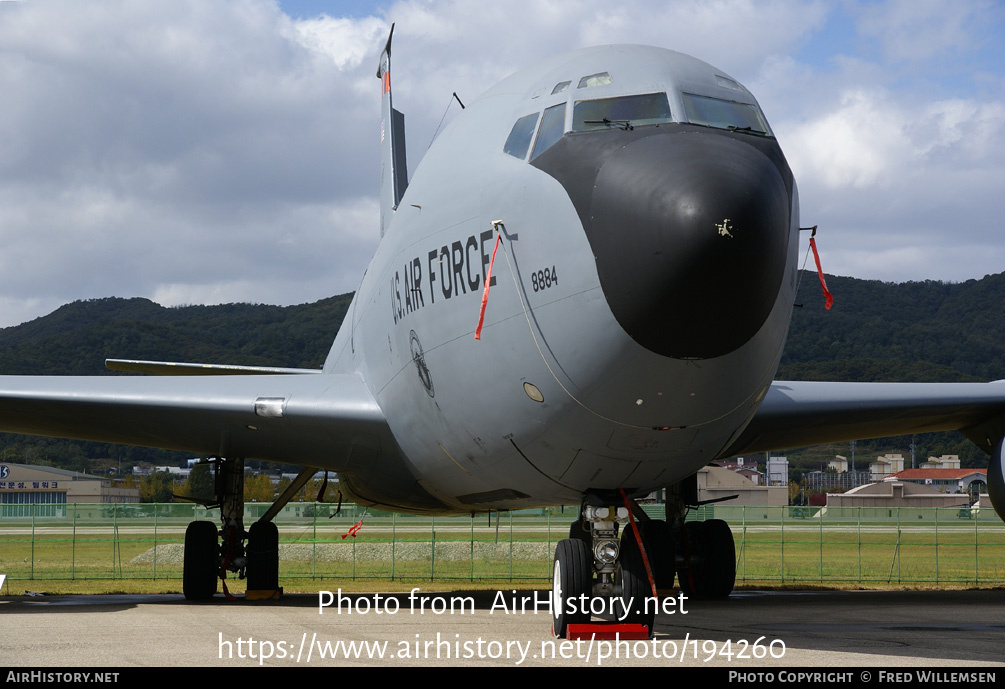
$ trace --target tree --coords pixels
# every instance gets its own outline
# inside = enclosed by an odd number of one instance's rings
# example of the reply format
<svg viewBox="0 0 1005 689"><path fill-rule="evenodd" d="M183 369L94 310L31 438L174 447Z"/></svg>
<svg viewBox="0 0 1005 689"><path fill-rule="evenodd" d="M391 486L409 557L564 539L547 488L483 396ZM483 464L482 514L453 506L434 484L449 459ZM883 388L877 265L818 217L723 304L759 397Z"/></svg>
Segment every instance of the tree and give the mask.
<svg viewBox="0 0 1005 689"><path fill-rule="evenodd" d="M214 478L211 465L207 463L201 463L193 466L188 478L182 489L182 494L190 498L211 500L215 497Z"/></svg>
<svg viewBox="0 0 1005 689"><path fill-rule="evenodd" d="M277 495L282 494L292 482L288 477L282 476L279 481L276 489L277 491Z"/></svg>
<svg viewBox="0 0 1005 689"><path fill-rule="evenodd" d="M169 472L164 471L162 472L154 472L147 476L143 477L141 484L141 501L158 503L173 502L174 484L173 478Z"/></svg>
<svg viewBox="0 0 1005 689"><path fill-rule="evenodd" d="M244 483L244 501L267 502L272 502L275 498L275 488L270 478L266 475L259 474L255 476L246 476Z"/></svg>

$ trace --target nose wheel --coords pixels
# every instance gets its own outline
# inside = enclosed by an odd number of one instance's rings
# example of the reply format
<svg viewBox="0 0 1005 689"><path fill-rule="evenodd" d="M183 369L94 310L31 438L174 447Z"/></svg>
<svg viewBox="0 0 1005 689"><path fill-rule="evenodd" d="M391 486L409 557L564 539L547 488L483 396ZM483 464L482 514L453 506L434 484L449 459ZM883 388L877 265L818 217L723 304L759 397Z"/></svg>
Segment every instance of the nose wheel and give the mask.
<svg viewBox="0 0 1005 689"><path fill-rule="evenodd" d="M655 615L655 601L650 600L653 594L643 556L643 551L635 537L633 529L629 526L624 529L621 539L620 560L620 575L622 606L618 606L622 614L626 613L625 622L643 625L652 631ZM648 552L652 552L653 548L648 548Z"/></svg>
<svg viewBox="0 0 1005 689"><path fill-rule="evenodd" d="M576 538L562 540L557 544L553 567L552 608L553 632L557 637L565 638L570 624L581 624L589 621L590 616L584 604L592 593L592 585L593 575L592 560L584 540Z"/></svg>

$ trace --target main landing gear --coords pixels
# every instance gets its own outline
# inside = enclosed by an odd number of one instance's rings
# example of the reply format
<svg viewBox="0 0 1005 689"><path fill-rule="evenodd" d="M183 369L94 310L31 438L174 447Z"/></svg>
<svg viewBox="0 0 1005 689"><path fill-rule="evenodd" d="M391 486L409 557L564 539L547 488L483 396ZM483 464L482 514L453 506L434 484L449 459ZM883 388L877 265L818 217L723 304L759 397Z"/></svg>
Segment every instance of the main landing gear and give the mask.
<svg viewBox="0 0 1005 689"><path fill-rule="evenodd" d="M693 477L667 488L666 520L651 519L632 500L626 508L623 498L609 491L586 494L577 522L570 527L570 537L557 543L553 564L552 597L553 633L566 639L571 625L590 623L593 613L603 611L608 619L645 626L651 638L658 602L654 596L653 586L659 595L672 589L676 578L683 594L690 599L726 598L731 592L735 581L735 548L731 530L723 520L684 523L687 506L697 504L696 484Z"/></svg>
<svg viewBox="0 0 1005 689"><path fill-rule="evenodd" d="M684 522L689 507L704 504L698 501L697 480L696 475L665 488L665 502L666 530L672 546L671 552L674 565L669 577L672 584L674 570L681 591L691 599L704 600L723 599L729 596L734 587L736 566L735 546L732 533L727 523L720 519Z"/></svg>
<svg viewBox="0 0 1005 689"><path fill-rule="evenodd" d="M220 507L221 525L220 529L211 521L190 522L185 535L183 573L183 591L187 600L204 600L214 597L218 588L218 580L223 580L225 591L227 571L242 579L247 578L247 598L275 598L283 593L278 581L278 530L272 519L299 490L316 471L315 467L306 467L263 516L246 531L244 527L244 459L214 459L214 486L215 500L198 500L208 507Z"/></svg>

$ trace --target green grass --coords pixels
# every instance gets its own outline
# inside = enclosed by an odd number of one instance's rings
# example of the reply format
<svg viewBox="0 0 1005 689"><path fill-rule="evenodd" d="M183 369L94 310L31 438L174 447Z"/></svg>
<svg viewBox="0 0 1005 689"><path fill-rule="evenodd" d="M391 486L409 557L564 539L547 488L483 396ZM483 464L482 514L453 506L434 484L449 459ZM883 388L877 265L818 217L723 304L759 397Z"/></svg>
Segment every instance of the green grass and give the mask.
<svg viewBox="0 0 1005 689"><path fill-rule="evenodd" d="M785 534L783 541L781 532L748 532L737 546L739 553L737 577L741 581L900 583L1005 583L1005 531L978 532L977 548L973 532L900 532L843 532L824 529L822 533L805 532Z"/></svg>

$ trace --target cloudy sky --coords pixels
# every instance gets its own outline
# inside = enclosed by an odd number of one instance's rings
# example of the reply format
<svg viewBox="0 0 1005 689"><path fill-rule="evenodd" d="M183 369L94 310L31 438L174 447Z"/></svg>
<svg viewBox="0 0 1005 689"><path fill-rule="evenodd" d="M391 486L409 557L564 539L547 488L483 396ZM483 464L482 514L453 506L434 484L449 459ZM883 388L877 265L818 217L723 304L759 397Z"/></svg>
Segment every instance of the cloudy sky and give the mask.
<svg viewBox="0 0 1005 689"><path fill-rule="evenodd" d="M395 23L395 105L406 113L409 169L414 170L454 92L469 99L512 71L556 52L602 43L645 43L693 54L739 78L760 100L800 184L803 224L817 224L825 271L890 281L931 279L961 281L1005 269L1005 6L997 0L802 1L798 0L625 0L603 3L574 0L405 0L396 2L224 1L186 0L0 1L0 327L31 320L75 299L144 296L166 305L241 301L283 304L306 302L355 289L378 240L379 92L376 63L392 19Z"/></svg>

